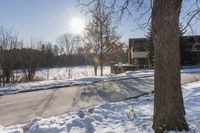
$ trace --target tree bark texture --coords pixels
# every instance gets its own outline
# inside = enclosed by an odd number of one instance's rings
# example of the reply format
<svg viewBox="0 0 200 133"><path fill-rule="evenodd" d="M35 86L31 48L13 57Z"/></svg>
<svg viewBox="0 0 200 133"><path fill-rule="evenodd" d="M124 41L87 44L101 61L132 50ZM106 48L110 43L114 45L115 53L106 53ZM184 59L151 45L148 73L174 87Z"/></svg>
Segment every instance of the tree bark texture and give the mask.
<svg viewBox="0 0 200 133"><path fill-rule="evenodd" d="M165 131L174 130L188 130L188 126L185 117L185 112L182 94L180 80L180 63L179 40L179 19L182 2L182 0L154 0L152 13L153 39L154 44L155 76L155 90L154 109L153 124L153 128L156 133L161 133Z"/></svg>

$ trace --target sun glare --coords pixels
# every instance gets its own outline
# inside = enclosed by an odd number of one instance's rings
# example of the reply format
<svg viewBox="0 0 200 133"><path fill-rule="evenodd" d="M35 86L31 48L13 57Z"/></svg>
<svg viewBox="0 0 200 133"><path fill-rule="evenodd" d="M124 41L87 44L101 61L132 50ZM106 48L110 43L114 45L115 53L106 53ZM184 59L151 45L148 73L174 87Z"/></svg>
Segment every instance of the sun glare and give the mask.
<svg viewBox="0 0 200 133"><path fill-rule="evenodd" d="M81 34L83 32L85 25L84 20L79 17L76 17L72 18L72 19L70 23L70 28L72 33L77 34Z"/></svg>

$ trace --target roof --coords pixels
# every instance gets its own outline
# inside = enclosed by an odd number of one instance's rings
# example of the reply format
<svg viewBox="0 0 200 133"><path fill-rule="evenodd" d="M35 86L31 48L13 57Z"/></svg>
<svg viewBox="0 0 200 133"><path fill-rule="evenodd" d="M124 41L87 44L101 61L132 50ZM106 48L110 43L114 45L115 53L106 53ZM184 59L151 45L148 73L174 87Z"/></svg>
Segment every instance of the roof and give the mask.
<svg viewBox="0 0 200 133"><path fill-rule="evenodd" d="M200 35L188 35L187 36L183 36L180 38L200 38ZM149 39L144 37L142 38L129 38L129 42L131 40L135 40L140 41L141 39L141 41Z"/></svg>

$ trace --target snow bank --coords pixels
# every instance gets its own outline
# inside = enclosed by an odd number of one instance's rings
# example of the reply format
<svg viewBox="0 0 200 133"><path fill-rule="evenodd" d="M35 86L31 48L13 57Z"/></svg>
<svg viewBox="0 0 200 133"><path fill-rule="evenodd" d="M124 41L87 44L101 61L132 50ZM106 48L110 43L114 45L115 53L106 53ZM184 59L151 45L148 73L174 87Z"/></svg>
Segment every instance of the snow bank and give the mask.
<svg viewBox="0 0 200 133"><path fill-rule="evenodd" d="M137 78L151 76L155 75L153 70L144 70L132 71L128 71L124 73L118 74L105 74L105 76L93 76L87 77L87 76L83 74L82 77L80 75L81 72L84 72L84 70L91 69L91 66L85 66L87 67L82 66L84 67L75 67L74 70L76 69L76 71L74 71L74 75L75 75L79 73L79 76L76 77L80 77L82 78L76 78L64 80L55 80L37 81L33 82L23 83L8 85L4 87L0 87L0 94L2 95L6 94L10 94L22 92L32 91L48 89L64 87L72 86L76 85L89 84L101 81L108 81L126 79L133 78ZM184 69L180 71L183 73L192 73L199 72L200 74L200 68L195 68L191 69ZM64 72L65 70L64 68L58 68L59 72L60 70L60 75L63 73L63 75L65 75L63 78L66 76ZM108 71L108 68L105 67L106 71ZM51 73L50 75L56 75L56 74ZM55 72L56 70L57 69L53 70L51 70ZM53 78L52 76L50 77Z"/></svg>
<svg viewBox="0 0 200 133"><path fill-rule="evenodd" d="M24 132L31 133L109 133L125 133L123 132L130 133L152 133L153 131L151 127L152 126L153 112L153 98L154 100L153 94L148 94L150 95L143 96L137 99L133 99L131 100L114 103L107 103L97 106L75 112L70 113L56 117L46 118L48 119L37 118L33 119L31 123L23 125L17 125L9 127L0 127L0 132L3 133L26 133ZM190 126L191 131L187 132L180 132L183 133L193 133L193 130L200 130L200 81L197 82L189 83L182 86L183 90L184 101L186 110L186 118ZM169 133L175 133L174 131Z"/></svg>
<svg viewBox="0 0 200 133"><path fill-rule="evenodd" d="M66 87L70 86L86 84L90 84L95 82L104 81L108 81L115 80L132 78L137 77L151 76L153 75L153 71L151 70L142 70L140 71L131 71L116 75L114 74L108 74L104 76L97 76L81 78L77 78L64 80L57 80L39 81L31 82L8 85L0 88L0 94L4 95L5 94L11 94L15 93L31 91L49 89L61 87Z"/></svg>

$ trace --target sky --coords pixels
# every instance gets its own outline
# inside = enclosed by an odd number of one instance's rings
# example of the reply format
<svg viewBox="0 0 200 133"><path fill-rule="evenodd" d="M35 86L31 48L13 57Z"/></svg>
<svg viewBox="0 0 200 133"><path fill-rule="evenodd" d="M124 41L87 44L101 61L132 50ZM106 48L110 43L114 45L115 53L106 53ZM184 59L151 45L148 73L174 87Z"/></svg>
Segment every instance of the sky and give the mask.
<svg viewBox="0 0 200 133"><path fill-rule="evenodd" d="M77 7L77 0L0 0L0 25L8 29L11 29L16 32L19 38L27 41L33 38L41 39L46 41L55 42L56 38L64 33L68 33L72 32L70 29L71 26L70 23L74 17L78 17L84 20L86 23L88 18L82 13L80 7ZM119 32L122 36L122 40L127 42L129 37L141 37L145 35L140 31L132 32L135 26L132 24L132 20L127 21L123 21L119 27Z"/></svg>
<svg viewBox="0 0 200 133"><path fill-rule="evenodd" d="M88 22L88 17L84 15L81 11L80 7L77 7L77 0L0 0L0 25L8 29L11 29L16 32L20 39L27 41L33 38L41 39L46 41L55 42L56 38L64 33L68 33L72 32L70 28L71 26L70 24L73 18L81 18L84 22ZM133 30L138 28L133 19L128 19L124 18L119 26L118 30L121 35L121 40L127 42L129 38L144 37L146 32L139 30Z"/></svg>

